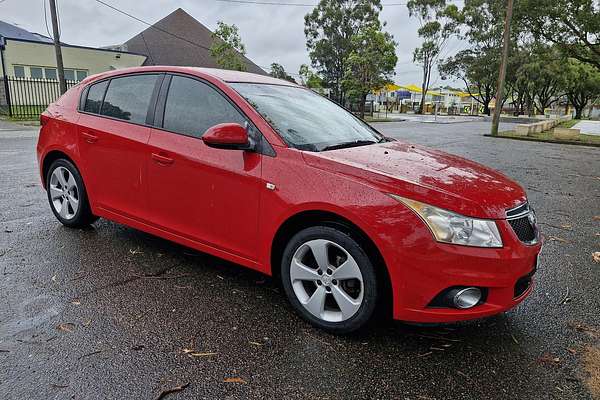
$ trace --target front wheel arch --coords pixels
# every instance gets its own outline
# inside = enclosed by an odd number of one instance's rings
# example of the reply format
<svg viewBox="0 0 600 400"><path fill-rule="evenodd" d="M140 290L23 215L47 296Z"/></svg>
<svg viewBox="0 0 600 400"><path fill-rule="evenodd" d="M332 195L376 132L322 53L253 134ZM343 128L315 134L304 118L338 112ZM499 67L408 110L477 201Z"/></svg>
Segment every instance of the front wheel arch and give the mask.
<svg viewBox="0 0 600 400"><path fill-rule="evenodd" d="M381 284L382 295L379 298L381 303L378 308L378 313L387 317L392 315L393 295L390 276L384 259L378 248L371 238L358 226L346 218L332 212L317 210L312 210L308 211L303 211L289 217L278 229L272 241L270 262L271 266L271 274L276 281L281 283L281 263L284 250L287 244L295 234L306 228L317 226L323 226L335 228L347 234L360 244L371 260L376 272L378 280Z"/></svg>

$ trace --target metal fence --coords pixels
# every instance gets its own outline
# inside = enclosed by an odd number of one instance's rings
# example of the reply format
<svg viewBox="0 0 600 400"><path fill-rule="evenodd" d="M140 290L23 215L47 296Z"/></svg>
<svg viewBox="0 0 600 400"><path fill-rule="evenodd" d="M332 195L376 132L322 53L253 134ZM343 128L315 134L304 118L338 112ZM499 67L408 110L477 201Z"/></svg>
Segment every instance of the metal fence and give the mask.
<svg viewBox="0 0 600 400"><path fill-rule="evenodd" d="M12 77L7 77L4 82L1 81L4 91L5 113L12 117L25 119L30 118L37 118L47 107L51 103L57 100L60 96L59 80ZM67 90L78 82L72 81L67 81Z"/></svg>

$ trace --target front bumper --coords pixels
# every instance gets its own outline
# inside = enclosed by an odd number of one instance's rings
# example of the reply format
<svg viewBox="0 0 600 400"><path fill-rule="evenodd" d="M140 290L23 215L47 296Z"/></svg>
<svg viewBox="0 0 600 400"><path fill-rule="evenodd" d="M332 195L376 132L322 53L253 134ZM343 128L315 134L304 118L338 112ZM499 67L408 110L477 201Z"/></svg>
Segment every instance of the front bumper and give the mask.
<svg viewBox="0 0 600 400"><path fill-rule="evenodd" d="M531 245L523 244L517 237L507 221L497 221L505 245L500 249L467 247L440 243L432 241L427 244L415 245L410 252L402 252L402 266L397 268L393 277L394 305L394 318L405 321L427 323L451 322L486 317L506 311L516 306L531 293L533 286L532 276L537 267L538 255L542 249L541 237L538 243ZM441 291L454 286L475 286L483 289L488 293L480 304L468 309L459 309L447 307L431 306L432 301Z"/></svg>

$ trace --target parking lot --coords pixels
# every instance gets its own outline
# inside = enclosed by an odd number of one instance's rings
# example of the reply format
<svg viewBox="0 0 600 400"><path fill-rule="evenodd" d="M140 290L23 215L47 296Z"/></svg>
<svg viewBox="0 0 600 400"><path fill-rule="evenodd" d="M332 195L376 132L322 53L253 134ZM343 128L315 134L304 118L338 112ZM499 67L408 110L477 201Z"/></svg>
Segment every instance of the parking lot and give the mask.
<svg viewBox="0 0 600 400"><path fill-rule="evenodd" d="M546 240L533 294L517 308L505 314L485 320L439 326L415 326L397 322L382 323L357 336L335 337L312 328L295 315L273 280L246 269L102 219L89 230L72 230L62 227L52 215L38 177L35 155L36 130L4 126L0 131L0 391L0 398L17 399L156 399L165 390L180 389L166 398L300 398L323 399L356 398L430 399L591 399L600 394L600 265L592 261L592 253L600 250L600 148L549 144L483 137L490 124L483 122L432 124L409 121L376 124L377 129L390 136L438 148L494 167L522 184L535 208Z"/></svg>

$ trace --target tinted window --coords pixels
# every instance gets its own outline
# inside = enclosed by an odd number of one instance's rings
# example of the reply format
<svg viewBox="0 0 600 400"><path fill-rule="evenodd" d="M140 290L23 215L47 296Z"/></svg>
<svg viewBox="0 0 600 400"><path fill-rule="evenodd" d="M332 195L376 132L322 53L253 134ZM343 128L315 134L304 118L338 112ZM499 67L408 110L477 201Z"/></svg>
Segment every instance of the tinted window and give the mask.
<svg viewBox="0 0 600 400"><path fill-rule="evenodd" d="M25 77L25 73L24 68L23 66L13 66L14 70L14 74L16 78L17 77L21 78Z"/></svg>
<svg viewBox="0 0 600 400"><path fill-rule="evenodd" d="M245 119L229 102L225 97L208 85L194 79L177 76L173 76L171 82L165 107L163 127L168 130L196 137L202 136L207 129L217 124L233 122L244 125Z"/></svg>
<svg viewBox="0 0 600 400"><path fill-rule="evenodd" d="M76 70L76 75L77 81L80 81L86 78L87 77L87 73L86 71L82 71L78 70L77 72Z"/></svg>
<svg viewBox="0 0 600 400"><path fill-rule="evenodd" d="M36 67L30 67L30 72L31 78L40 79L44 78L43 77L43 73L42 68Z"/></svg>
<svg viewBox="0 0 600 400"><path fill-rule="evenodd" d="M99 113L105 91L109 81L104 81L93 85L89 88L87 96L84 107L84 111L97 114Z"/></svg>
<svg viewBox="0 0 600 400"><path fill-rule="evenodd" d="M111 80L101 108L101 114L104 115L137 123L145 123L148 108L157 78L157 75L139 75L116 78Z"/></svg>
<svg viewBox="0 0 600 400"><path fill-rule="evenodd" d="M65 80L70 81L74 81L75 79L74 70L66 69L64 71Z"/></svg>
<svg viewBox="0 0 600 400"><path fill-rule="evenodd" d="M46 79L57 80L57 70L53 68L46 68L45 71L45 75Z"/></svg>

